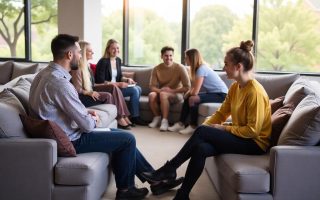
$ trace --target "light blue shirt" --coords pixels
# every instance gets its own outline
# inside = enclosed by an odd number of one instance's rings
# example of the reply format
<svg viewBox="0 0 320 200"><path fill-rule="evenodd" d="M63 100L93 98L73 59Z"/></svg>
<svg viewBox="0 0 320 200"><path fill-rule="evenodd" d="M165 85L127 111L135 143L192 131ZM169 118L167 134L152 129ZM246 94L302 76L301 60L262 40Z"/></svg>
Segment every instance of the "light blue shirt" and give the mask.
<svg viewBox="0 0 320 200"><path fill-rule="evenodd" d="M65 132L71 141L78 139L83 132L91 132L95 126L95 121L84 106L79 99L77 91L70 82L71 76L63 67L53 62L49 62L49 66L40 71L33 80L30 90L29 104L30 104L31 113L36 115L42 119L53 121L61 127Z"/></svg>
<svg viewBox="0 0 320 200"><path fill-rule="evenodd" d="M210 68L206 65L202 64L197 70L196 73L196 77L202 77L204 78L203 83L200 90L200 93L227 93L228 91L228 89L226 85L222 79L220 77L214 70Z"/></svg>

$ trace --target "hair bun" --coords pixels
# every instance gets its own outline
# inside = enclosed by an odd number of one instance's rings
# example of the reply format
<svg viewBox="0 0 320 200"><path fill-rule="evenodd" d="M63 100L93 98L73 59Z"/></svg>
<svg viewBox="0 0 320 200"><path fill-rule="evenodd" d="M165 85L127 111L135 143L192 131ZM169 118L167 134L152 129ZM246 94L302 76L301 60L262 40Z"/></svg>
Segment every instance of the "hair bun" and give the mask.
<svg viewBox="0 0 320 200"><path fill-rule="evenodd" d="M245 50L243 51L251 52L252 49L254 45L253 41L249 40L245 41L242 41L240 44L240 49Z"/></svg>

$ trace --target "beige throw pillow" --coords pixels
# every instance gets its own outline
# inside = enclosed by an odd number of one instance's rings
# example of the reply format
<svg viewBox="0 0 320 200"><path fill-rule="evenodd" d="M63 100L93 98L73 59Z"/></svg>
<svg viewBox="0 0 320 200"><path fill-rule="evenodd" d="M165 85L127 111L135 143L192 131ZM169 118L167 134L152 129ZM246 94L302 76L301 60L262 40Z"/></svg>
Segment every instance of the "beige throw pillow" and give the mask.
<svg viewBox="0 0 320 200"><path fill-rule="evenodd" d="M278 145L288 145L309 146L316 145L320 140L320 97L313 94L310 94L301 101L295 109L286 125L283 129L279 138Z"/></svg>

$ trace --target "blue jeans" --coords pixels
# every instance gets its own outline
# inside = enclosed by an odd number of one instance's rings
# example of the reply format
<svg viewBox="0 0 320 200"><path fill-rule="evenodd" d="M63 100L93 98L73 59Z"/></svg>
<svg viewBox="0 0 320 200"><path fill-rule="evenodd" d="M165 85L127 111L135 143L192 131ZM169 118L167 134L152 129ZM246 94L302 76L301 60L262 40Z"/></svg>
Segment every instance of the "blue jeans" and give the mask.
<svg viewBox="0 0 320 200"><path fill-rule="evenodd" d="M141 91L142 91L140 86L135 86L133 87L121 88L121 90L123 94L124 97L130 97L129 105L129 109L132 117L136 117L140 116L139 111L139 100L141 95Z"/></svg>
<svg viewBox="0 0 320 200"><path fill-rule="evenodd" d="M188 196L192 188L200 176L204 168L205 162L207 157L220 155L221 154L239 154L256 155L260 155L265 153L254 141L253 139L242 138L234 135L229 132L223 131L222 130L207 126L199 126L194 133L189 139L178 153L169 163L172 167L176 169L180 166L186 161L190 158L190 159L185 176L185 178L181 187L180 192Z"/></svg>
<svg viewBox="0 0 320 200"><path fill-rule="evenodd" d="M149 164L141 153L136 147L136 142L135 138L131 133L116 129L112 129L111 131L103 132L97 132L83 133L79 139L72 142L75 148L77 153L96 152L102 152L112 154L112 160L111 160L113 171L115 175L116 185L118 189L125 189L129 188L134 187L134 177L136 174L142 182L146 181L139 175L143 172L150 172L154 171L153 167Z"/></svg>
<svg viewBox="0 0 320 200"><path fill-rule="evenodd" d="M181 121L184 125L185 124L190 113L190 125L197 126L198 112L199 106L201 103L214 102L220 103L223 102L226 96L226 94L224 93L203 93L198 95L200 99L200 102L196 103L194 106L190 107L189 104L189 96L186 100L185 98L180 116L180 123Z"/></svg>

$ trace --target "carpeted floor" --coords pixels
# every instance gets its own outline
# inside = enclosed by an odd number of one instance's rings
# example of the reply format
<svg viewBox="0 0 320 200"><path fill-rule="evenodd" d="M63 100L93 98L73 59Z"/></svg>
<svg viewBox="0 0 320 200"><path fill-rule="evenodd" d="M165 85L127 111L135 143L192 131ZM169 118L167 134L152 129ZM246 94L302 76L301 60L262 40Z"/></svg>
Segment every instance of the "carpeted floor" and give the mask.
<svg viewBox="0 0 320 200"><path fill-rule="evenodd" d="M133 128L132 128L131 132L135 135L137 141L137 145L140 150L151 164L157 169L162 166L165 162L173 157L180 149L186 141L190 136L188 135L182 135L177 133L167 132L160 132L159 129L153 129L146 127L138 126ZM207 175L206 171L204 171L196 184L193 189L190 195L190 200L220 200L214 188ZM108 200L115 199L116 189L113 176L111 182L102 200ZM149 194L146 199L152 200L161 199L165 200L169 200L173 199L177 188L163 195L155 196L150 193ZM178 177L184 176L186 169L188 161L177 170ZM136 178L136 184L139 187L143 186L149 188L148 183L142 184L138 178Z"/></svg>

